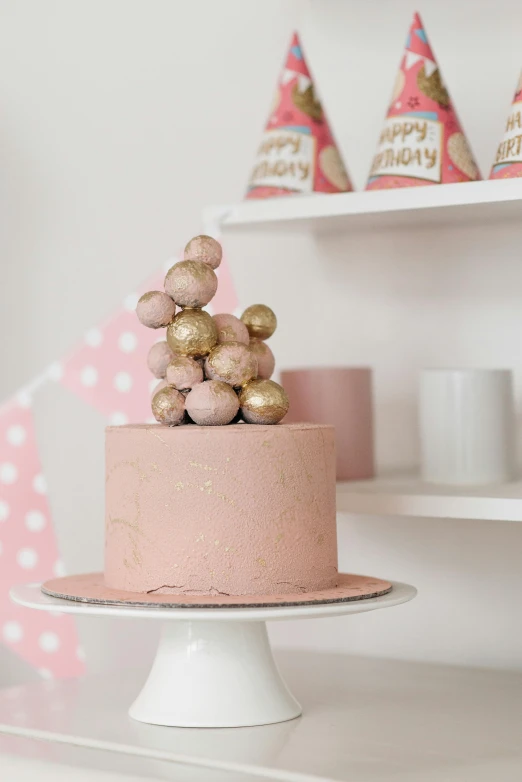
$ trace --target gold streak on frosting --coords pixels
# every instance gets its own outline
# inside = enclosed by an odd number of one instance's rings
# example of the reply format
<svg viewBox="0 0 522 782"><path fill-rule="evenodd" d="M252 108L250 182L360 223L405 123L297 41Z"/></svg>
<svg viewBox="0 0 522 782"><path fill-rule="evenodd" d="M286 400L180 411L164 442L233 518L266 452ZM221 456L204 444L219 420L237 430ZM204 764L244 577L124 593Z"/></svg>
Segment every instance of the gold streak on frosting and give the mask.
<svg viewBox="0 0 522 782"><path fill-rule="evenodd" d="M210 471L217 472L218 468L207 465L191 460L189 463L190 466L201 469L206 471Z"/></svg>

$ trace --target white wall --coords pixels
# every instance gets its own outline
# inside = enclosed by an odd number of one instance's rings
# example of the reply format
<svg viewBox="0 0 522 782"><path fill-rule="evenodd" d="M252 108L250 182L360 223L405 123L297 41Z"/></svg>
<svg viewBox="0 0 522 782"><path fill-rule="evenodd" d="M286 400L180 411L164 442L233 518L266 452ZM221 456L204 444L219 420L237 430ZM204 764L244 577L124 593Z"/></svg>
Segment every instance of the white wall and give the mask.
<svg viewBox="0 0 522 782"><path fill-rule="evenodd" d="M6 396L66 350L199 228L203 206L240 200L292 27L297 25L339 143L356 186L363 187L414 6L410 0L312 0L308 2L213 0L184 3L172 0L2 0L0 25L1 187L4 227L1 235L3 264L0 317L1 353L0 395ZM280 327L273 341L279 365L365 363L375 367L379 464L386 467L416 463L415 376L424 364L473 364L521 367L519 290L522 286L519 225L460 226L449 229L416 226L407 232L340 234L328 237L232 235L225 240L243 303L265 298L278 312ZM346 568L413 582L421 589L417 601L392 611L352 618L277 625L272 631L277 643L342 649L372 654L522 668L522 637L516 622L522 579L518 560L522 533L517 524L459 521L344 518L340 519L341 564ZM522 6L515 0L470 3L466 0L422 0L418 4L462 121L484 173L488 172L518 75ZM86 418L70 395L48 387L36 399L37 429L51 486L51 501L65 558L71 568L89 569L101 566L103 420L94 412ZM102 665L104 644L113 646L122 629L90 621L79 627L94 667ZM130 629L118 649L130 647L146 634ZM269 256L279 261L277 285L265 272ZM76 465L63 456L82 443ZM85 548L75 546L79 529L85 537ZM118 652L112 651L110 663L118 666Z"/></svg>

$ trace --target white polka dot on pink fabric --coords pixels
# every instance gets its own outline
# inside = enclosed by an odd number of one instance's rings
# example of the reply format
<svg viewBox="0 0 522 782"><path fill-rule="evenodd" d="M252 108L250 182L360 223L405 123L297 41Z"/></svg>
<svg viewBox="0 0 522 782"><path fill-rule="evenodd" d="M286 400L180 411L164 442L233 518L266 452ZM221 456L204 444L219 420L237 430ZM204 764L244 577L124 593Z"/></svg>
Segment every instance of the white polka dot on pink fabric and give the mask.
<svg viewBox="0 0 522 782"><path fill-rule="evenodd" d="M129 312L135 312L136 308L139 298L138 294L132 293L125 297L123 304L125 310Z"/></svg>
<svg viewBox="0 0 522 782"><path fill-rule="evenodd" d="M85 343L89 346L94 348L99 346L103 341L103 334L101 330L97 328L93 328L88 330L85 334Z"/></svg>
<svg viewBox="0 0 522 782"><path fill-rule="evenodd" d="M132 332L123 332L120 336L118 340L118 346L121 351L125 353L130 353L134 351L137 345L137 339L136 335Z"/></svg>
<svg viewBox="0 0 522 782"><path fill-rule="evenodd" d="M19 566L23 569L31 570L35 567L38 561L38 555L35 549L30 548L26 547L21 549L17 552L16 559Z"/></svg>
<svg viewBox="0 0 522 782"><path fill-rule="evenodd" d="M20 623L16 621L9 621L3 624L2 630L2 634L3 638L6 642L12 643L16 643L22 640L24 634L23 629Z"/></svg>
<svg viewBox="0 0 522 782"><path fill-rule="evenodd" d="M9 444L18 447L22 445L25 441L27 437L27 433L25 429L22 425L11 425L7 430L6 435L6 439Z"/></svg>
<svg viewBox="0 0 522 782"><path fill-rule="evenodd" d="M80 380L83 386L88 387L92 387L96 385L98 381L98 371L95 367L91 365L86 365L81 371L80 376Z"/></svg>
<svg viewBox="0 0 522 782"><path fill-rule="evenodd" d="M31 407L32 401L32 397L31 393L27 390L23 389L17 394L16 399L18 403L22 408L26 409Z"/></svg>
<svg viewBox="0 0 522 782"><path fill-rule="evenodd" d="M42 530L46 525L47 521L45 515L41 511L37 510L31 510L26 513L24 521L26 528L31 532L38 532Z"/></svg>
<svg viewBox="0 0 522 782"><path fill-rule="evenodd" d="M115 376L113 382L115 389L123 393L127 393L132 389L133 382L132 378L129 373L125 372L118 372Z"/></svg>
<svg viewBox="0 0 522 782"><path fill-rule="evenodd" d="M60 645L60 640L57 634L51 631L45 631L40 635L38 640L38 644L41 650L47 653L54 653L59 649Z"/></svg>
<svg viewBox="0 0 522 782"><path fill-rule="evenodd" d="M5 462L0 465L0 482L6 485L10 485L16 482L18 475L18 471L16 467L13 463L9 462Z"/></svg>
<svg viewBox="0 0 522 782"><path fill-rule="evenodd" d="M115 412L110 415L109 419L109 423L113 426L119 426L124 425L128 422L128 418L126 414L121 412Z"/></svg>
<svg viewBox="0 0 522 782"><path fill-rule="evenodd" d="M4 500L0 500L0 522L6 521L9 516L10 512L10 508L9 504L5 501Z"/></svg>
<svg viewBox="0 0 522 782"><path fill-rule="evenodd" d="M33 487L34 491L38 494L45 495L47 492L47 483L45 477L39 472L33 479Z"/></svg>
<svg viewBox="0 0 522 782"><path fill-rule="evenodd" d="M50 680L54 678L53 672L46 668L40 668L39 667L38 672L41 677L46 680Z"/></svg>

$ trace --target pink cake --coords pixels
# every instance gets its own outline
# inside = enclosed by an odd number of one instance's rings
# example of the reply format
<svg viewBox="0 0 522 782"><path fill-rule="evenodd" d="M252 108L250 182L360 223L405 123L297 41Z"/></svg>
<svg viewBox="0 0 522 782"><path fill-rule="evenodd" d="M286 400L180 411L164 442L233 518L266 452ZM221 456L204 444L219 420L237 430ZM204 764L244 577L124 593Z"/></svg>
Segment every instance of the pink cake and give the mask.
<svg viewBox="0 0 522 782"><path fill-rule="evenodd" d="M108 427L106 433L106 521L105 586L130 592L196 595L262 595L309 592L333 588L338 584L335 503L335 455L334 430L332 426L305 424L202 426L190 425L171 427L156 424Z"/></svg>

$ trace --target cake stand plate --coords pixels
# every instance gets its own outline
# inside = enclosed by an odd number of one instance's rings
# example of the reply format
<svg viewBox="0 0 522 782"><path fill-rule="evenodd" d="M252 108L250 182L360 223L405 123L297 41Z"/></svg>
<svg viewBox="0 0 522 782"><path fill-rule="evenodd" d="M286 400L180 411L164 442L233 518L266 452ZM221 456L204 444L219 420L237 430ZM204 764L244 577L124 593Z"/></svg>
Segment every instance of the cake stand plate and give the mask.
<svg viewBox="0 0 522 782"><path fill-rule="evenodd" d="M333 603L366 599L384 595L392 589L391 582L363 575L339 573L336 586L325 589L303 593L294 591L271 594L233 595L218 593L211 595L198 595L175 592L137 592L125 591L107 587L104 582L104 573L77 574L53 579L43 583L42 591L49 596L84 602L108 605L131 605L136 607L177 608L246 608L292 606Z"/></svg>
<svg viewBox="0 0 522 782"><path fill-rule="evenodd" d="M12 588L10 595L16 603L33 609L83 615L155 619L163 622L159 646L148 679L128 712L133 719L150 724L184 727L243 727L281 722L299 717L302 710L282 679L273 658L265 624L267 620L318 618L360 613L393 606L411 600L417 592L413 586L391 582L392 590L379 597L323 604L301 605L280 605L273 607L213 607L209 608L183 607L118 605L74 601L50 596L42 592L40 583Z"/></svg>

